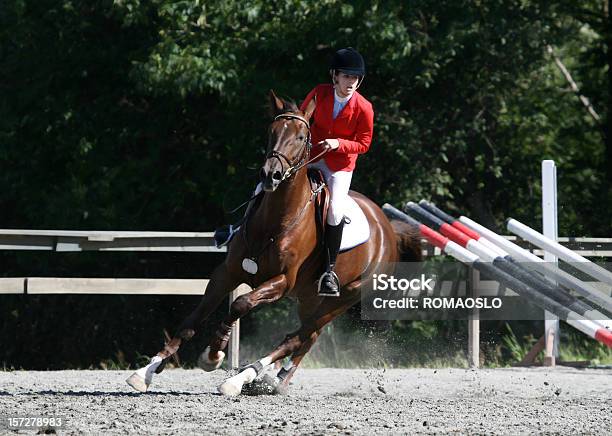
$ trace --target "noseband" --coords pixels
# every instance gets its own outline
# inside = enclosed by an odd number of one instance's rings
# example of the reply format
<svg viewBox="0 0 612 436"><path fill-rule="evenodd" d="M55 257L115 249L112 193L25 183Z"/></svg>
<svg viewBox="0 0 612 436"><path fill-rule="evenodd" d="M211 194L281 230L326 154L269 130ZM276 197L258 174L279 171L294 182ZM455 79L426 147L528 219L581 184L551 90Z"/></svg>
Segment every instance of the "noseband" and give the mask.
<svg viewBox="0 0 612 436"><path fill-rule="evenodd" d="M304 117L291 113L283 113L275 117L274 121L281 119L285 119L289 120L293 119L298 120L304 123L308 130L308 135L301 153L296 162L292 162L286 155L276 150L271 150L266 156L266 160L273 158L278 159L281 165L281 169L285 167L284 162L287 164L288 168L283 174L281 182L291 177L304 166L311 162L307 159L309 158L311 149L312 147L309 122Z"/></svg>

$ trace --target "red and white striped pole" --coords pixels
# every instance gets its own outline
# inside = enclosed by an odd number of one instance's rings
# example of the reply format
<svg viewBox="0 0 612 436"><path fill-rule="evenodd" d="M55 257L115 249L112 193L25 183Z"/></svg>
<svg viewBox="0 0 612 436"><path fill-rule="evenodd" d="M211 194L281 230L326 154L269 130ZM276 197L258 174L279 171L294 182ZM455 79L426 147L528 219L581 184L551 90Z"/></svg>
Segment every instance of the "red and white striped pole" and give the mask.
<svg viewBox="0 0 612 436"><path fill-rule="evenodd" d="M519 279L548 297L557 300L561 304L606 328L612 329L612 324L606 316L589 305L577 299L563 289L550 283L541 277L514 262L505 251L496 246L494 250L465 234L449 224L444 222L414 202L407 202L406 207L407 212L411 213L440 232L468 250L478 254L483 261L492 263L505 272Z"/></svg>
<svg viewBox="0 0 612 436"><path fill-rule="evenodd" d="M471 229L458 220L440 209L433 204L426 201L423 198L418 204L424 209L431 213L471 238L481 243L485 246L495 251L499 248L498 246Z"/></svg>
<svg viewBox="0 0 612 436"><path fill-rule="evenodd" d="M530 299L536 304L553 313L579 330L600 342L612 348L612 333L591 321L583 319L581 315L573 311L554 300L538 292L531 287L504 271L492 263L482 262L479 256L456 243L434 230L416 220L390 205L385 203L383 210L389 216L412 225L419 229L420 234L424 237L433 245L439 248L445 253L467 265L472 267L494 278L509 288Z"/></svg>
<svg viewBox="0 0 612 436"><path fill-rule="evenodd" d="M488 229L463 216L458 220L425 200L420 200L419 205L431 213L450 224L467 235L486 245L490 244L496 246L507 254L503 256L509 260L521 262L519 266L528 268L545 276L552 277L567 288L576 290L592 302L606 311L612 314L612 298L596 290L567 273L551 265L544 260Z"/></svg>

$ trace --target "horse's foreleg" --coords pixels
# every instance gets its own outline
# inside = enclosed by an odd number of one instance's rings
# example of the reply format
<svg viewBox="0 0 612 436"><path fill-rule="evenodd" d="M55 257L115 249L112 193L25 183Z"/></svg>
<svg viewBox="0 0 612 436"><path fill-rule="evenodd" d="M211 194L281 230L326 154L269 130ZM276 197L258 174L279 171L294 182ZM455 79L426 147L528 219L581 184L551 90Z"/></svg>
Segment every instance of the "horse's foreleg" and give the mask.
<svg viewBox="0 0 612 436"><path fill-rule="evenodd" d="M237 298L232 304L228 315L220 325L212 341L202 354L198 362L200 367L204 370L211 371L219 367L223 359L224 355L223 351L227 346L231 333L232 327L237 320L244 316L250 311L261 304L271 303L281 298L287 290L287 279L285 275L281 274L265 282L252 291Z"/></svg>
<svg viewBox="0 0 612 436"><path fill-rule="evenodd" d="M232 290L236 288L239 284L236 280L232 278L226 268L225 262L215 269L209 282L203 297L195 310L183 321L170 341L152 358L149 364L133 373L126 381L131 386L135 389L141 392L146 392L151 382L154 373L160 373L163 369L167 361L173 354L177 352L183 341L191 339L196 334L196 328L200 326L221 303L226 295Z"/></svg>

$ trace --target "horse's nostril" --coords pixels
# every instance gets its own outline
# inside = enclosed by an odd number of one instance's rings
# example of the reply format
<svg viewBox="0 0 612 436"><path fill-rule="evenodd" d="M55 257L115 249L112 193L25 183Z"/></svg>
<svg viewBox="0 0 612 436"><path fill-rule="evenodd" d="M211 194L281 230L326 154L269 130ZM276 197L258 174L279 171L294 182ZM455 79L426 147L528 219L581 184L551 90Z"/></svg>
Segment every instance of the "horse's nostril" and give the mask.
<svg viewBox="0 0 612 436"><path fill-rule="evenodd" d="M272 178L275 180L279 180L279 182L282 178L282 175L280 171L275 171L272 176Z"/></svg>

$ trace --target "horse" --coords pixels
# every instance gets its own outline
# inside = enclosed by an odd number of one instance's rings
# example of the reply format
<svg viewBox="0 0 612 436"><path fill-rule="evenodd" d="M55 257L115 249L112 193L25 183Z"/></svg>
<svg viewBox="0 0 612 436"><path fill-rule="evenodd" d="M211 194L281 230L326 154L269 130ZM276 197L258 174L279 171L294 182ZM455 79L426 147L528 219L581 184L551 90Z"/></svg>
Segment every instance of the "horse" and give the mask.
<svg viewBox="0 0 612 436"><path fill-rule="evenodd" d="M379 206L362 194L352 191L348 192L365 214L370 230L369 240L339 254L336 265L341 288L340 297L322 297L317 294L317 281L324 267L322 226L316 218L316 198L321 190L313 189L307 173L307 164L311 161L310 120L316 106L314 98L303 112L293 102L278 98L272 89L268 95L273 120L269 127L266 159L260 170L263 191L257 205L229 244L226 258L214 271L199 305L180 325L175 334L146 366L139 369L125 381L137 391L147 392L154 374L162 371L166 362L176 353L182 344L190 339L230 292L243 283L250 284L254 290L237 298L207 347L198 358L198 366L207 371L218 369L223 361L233 324L259 305L272 303L287 296L297 299L300 327L287 335L275 349L263 358L242 368L239 373L223 382L217 389L225 396L239 395L244 385L251 383L266 370L265 381L276 394L286 392L290 381L299 365L320 334L324 326L360 301L361 289L376 274L385 273L397 261L421 261L420 237L417 229L399 221L389 221ZM280 363L285 357L290 357L281 368ZM275 375L267 373L271 368Z"/></svg>

